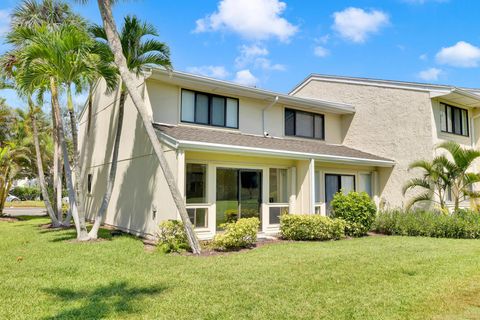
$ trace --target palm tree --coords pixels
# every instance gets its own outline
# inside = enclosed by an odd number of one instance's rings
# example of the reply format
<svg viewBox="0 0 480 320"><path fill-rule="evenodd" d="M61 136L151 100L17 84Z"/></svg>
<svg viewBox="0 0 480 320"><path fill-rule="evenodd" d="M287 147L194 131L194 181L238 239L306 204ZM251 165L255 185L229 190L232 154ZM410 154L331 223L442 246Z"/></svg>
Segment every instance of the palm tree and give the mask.
<svg viewBox="0 0 480 320"><path fill-rule="evenodd" d="M452 192L452 197L454 204L454 209L458 211L460 202L469 198L473 199L480 198L480 192L476 191L473 191L473 185L478 182L480 182L480 174L478 173L469 172L470 169L474 161L480 158L480 151L471 149L462 148L457 142L451 141L440 143L436 149L448 151L448 157L445 157L444 163L448 174L448 178L450 182L449 186Z"/></svg>
<svg viewBox="0 0 480 320"><path fill-rule="evenodd" d="M128 70L139 76L146 66L153 65L162 66L168 69L171 68L170 54L168 46L164 43L153 39L144 41L145 36L158 36L154 26L140 21L136 16L126 16L124 19L124 24L120 34L120 39L122 44L123 54L126 58ZM97 238L99 228L102 223L111 198L112 191L115 181L120 141L123 123L124 106L128 95L128 91L124 83L122 83L120 93L118 117L111 165L105 192L93 226L89 234L91 238ZM100 39L104 45L108 40L104 29L98 25L94 25L91 29L91 33L95 38Z"/></svg>
<svg viewBox="0 0 480 320"><path fill-rule="evenodd" d="M62 69L66 52L77 49L77 38L85 39L82 34L82 30L74 26L61 26L55 30L48 30L44 25L29 31L32 35L28 44L24 47L19 55L22 62L22 67L25 72L20 73L17 82L18 86L23 90L30 91L36 88L43 87L47 82L50 93L52 102L55 123L58 133L58 137L63 157L63 163L69 199L70 209L70 213L74 220L77 231L77 238L80 240L89 240L84 216L79 216L75 189L73 183L72 175L67 146L66 144L63 121L59 100L59 87L63 78ZM79 56L78 59L83 59L83 56ZM69 222L68 215L66 222ZM22 31L20 27L18 31Z"/></svg>
<svg viewBox="0 0 480 320"><path fill-rule="evenodd" d="M187 212L184 200L177 185L173 174L167 162L160 142L152 125L152 119L142 98L136 87L135 74L130 71L128 65L127 60L123 53L122 43L112 14L112 0L96 0L102 17L103 25L108 41L108 43L114 56L114 60L119 70L119 72L132 100L143 123L158 160L173 199L184 225L190 247L195 254L199 254L201 251L200 245L195 233ZM82 2L86 2L86 0L78 0Z"/></svg>
<svg viewBox="0 0 480 320"><path fill-rule="evenodd" d="M23 0L13 11L11 15L11 30L9 36L9 43L14 45L14 49L7 54L11 63L16 63L18 53L21 49L28 41L29 33L24 34L17 32L20 27L25 31L39 27L43 25L52 30L57 29L63 25L74 25L85 28L86 24L85 20L79 15L75 14L67 3L59 0L42 0L41 2L34 0ZM55 126L54 113L52 108L53 135L54 145L53 179L54 183L54 199L55 207L59 220L62 220L62 182L61 147L59 143L58 132Z"/></svg>
<svg viewBox="0 0 480 320"><path fill-rule="evenodd" d="M435 149L447 152L443 155L437 156L431 162L423 160L415 161L410 165L410 169L419 168L423 170L423 175L419 178L414 178L410 180L404 185L403 192L405 194L407 190L418 188L424 190L412 198L407 205L407 209L417 202L425 201L438 202L442 210L446 210L446 203L445 199L448 191L451 191L455 211L459 209L460 201L465 200L469 198L473 199L480 198L480 192L476 191L472 191L475 183L480 182L480 174L469 172L470 168L475 160L480 158L480 151L463 148L456 142L448 141L440 144Z"/></svg>
<svg viewBox="0 0 480 320"><path fill-rule="evenodd" d="M16 141L13 140L8 142L5 146L0 148L0 215L3 215L3 211L5 203L8 193L11 188L13 181L22 168L22 164L29 161L28 150Z"/></svg>
<svg viewBox="0 0 480 320"><path fill-rule="evenodd" d="M406 205L407 210L415 204L419 202L428 201L438 203L441 209L445 211L445 197L449 182L447 173L445 170L443 157L437 157L431 161L421 160L415 161L409 165L409 170L416 169L421 169L423 172L421 177L413 178L406 182L406 183L403 187L403 195L405 195L408 190L417 189L421 189L422 191L409 200Z"/></svg>

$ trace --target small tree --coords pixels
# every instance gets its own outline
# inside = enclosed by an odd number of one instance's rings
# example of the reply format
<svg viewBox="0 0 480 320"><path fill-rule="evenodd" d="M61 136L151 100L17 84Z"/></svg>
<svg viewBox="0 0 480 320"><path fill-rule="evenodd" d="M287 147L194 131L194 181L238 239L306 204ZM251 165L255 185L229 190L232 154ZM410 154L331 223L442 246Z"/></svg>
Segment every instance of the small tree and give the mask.
<svg viewBox="0 0 480 320"><path fill-rule="evenodd" d="M406 207L409 208L415 203L425 201L437 203L442 210L446 210L446 195L450 189L455 211L459 209L460 202L469 198L480 198L480 192L473 190L473 185L480 181L480 174L469 172L470 168L475 160L480 158L480 151L463 148L457 143L452 141L447 141L438 145L435 149L446 151L445 155L435 157L432 161L420 160L413 162L408 169L419 168L423 170L422 177L412 178L404 185L403 190L404 195L408 190L417 189L423 190L416 195L407 203Z"/></svg>

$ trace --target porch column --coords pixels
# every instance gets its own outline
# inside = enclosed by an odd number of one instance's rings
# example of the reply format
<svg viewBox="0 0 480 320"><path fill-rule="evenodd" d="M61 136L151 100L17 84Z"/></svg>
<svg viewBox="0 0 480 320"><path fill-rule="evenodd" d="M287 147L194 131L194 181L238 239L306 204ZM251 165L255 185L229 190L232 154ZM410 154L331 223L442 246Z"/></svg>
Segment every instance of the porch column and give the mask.
<svg viewBox="0 0 480 320"><path fill-rule="evenodd" d="M314 215L315 211L315 163L314 159L310 159L308 172L309 178L309 195L310 193L309 202L309 213Z"/></svg>
<svg viewBox="0 0 480 320"><path fill-rule="evenodd" d="M296 198L296 189L297 191L296 182L296 167L293 167L289 169L290 174L288 176L288 180L289 178L288 184L290 188L289 205L289 213L292 214L297 213L295 212Z"/></svg>

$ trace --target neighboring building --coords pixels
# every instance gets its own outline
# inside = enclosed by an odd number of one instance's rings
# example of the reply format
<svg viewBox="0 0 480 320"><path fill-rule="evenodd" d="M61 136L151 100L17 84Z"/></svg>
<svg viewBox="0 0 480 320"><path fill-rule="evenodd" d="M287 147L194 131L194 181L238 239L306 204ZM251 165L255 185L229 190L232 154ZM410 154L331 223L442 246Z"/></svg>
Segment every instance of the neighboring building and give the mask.
<svg viewBox="0 0 480 320"><path fill-rule="evenodd" d="M469 91L443 86L311 75L289 95L281 94L180 72L170 72L154 68L137 86L143 94L171 169L177 178L180 191L184 194L189 214L201 239L210 239L220 228L228 215L244 217L257 216L261 221L261 233L278 233L279 214L286 211L292 214L328 214L330 200L339 189L364 191L370 194L379 205L401 206L405 199L401 192L402 184L414 174L407 172L408 164L413 160L432 157L434 145L442 139L453 139L469 146L477 144L474 133L477 126L474 108L480 105L480 97ZM105 223L136 234L153 235L159 221L178 218L178 214L141 121L132 102L127 99L116 182ZM80 139L85 157L88 176L83 187L87 193L87 211L91 217L99 207L109 171L116 125L118 92L107 96L103 82L95 90L93 110L83 110L80 121ZM86 134L90 114L90 133Z"/></svg>
<svg viewBox="0 0 480 320"><path fill-rule="evenodd" d="M319 98L353 105L356 111L354 115L343 117L342 141L344 145L394 160L394 168L380 168L380 186L379 195L388 207L400 207L407 201L402 194L402 186L411 175L408 171L408 167L414 160L423 159L431 160L436 153L435 146L446 140L457 141L463 148L478 148L480 128L479 110L480 104L480 91L473 89L466 89L450 86L359 78L312 74L294 88L290 94L297 97L310 98ZM465 201L462 206L468 206L470 201ZM478 171L478 162L473 169Z"/></svg>

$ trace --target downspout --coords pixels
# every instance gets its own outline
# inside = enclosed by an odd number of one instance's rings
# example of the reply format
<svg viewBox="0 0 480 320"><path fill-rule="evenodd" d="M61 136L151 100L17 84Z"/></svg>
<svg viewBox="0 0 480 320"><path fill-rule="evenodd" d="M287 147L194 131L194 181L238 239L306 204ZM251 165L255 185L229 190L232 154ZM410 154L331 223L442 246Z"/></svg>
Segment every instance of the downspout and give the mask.
<svg viewBox="0 0 480 320"><path fill-rule="evenodd" d="M480 116L480 114L476 114L478 115L472 117L471 119L471 123L470 128L471 128L470 132L471 136L471 144L472 148L475 148L475 141L474 143L475 135L475 119L479 118Z"/></svg>
<svg viewBox="0 0 480 320"><path fill-rule="evenodd" d="M262 110L262 126L264 137L270 137L270 134L266 131L265 118L265 112L272 107L278 102L279 98L278 96L275 96L274 101Z"/></svg>

